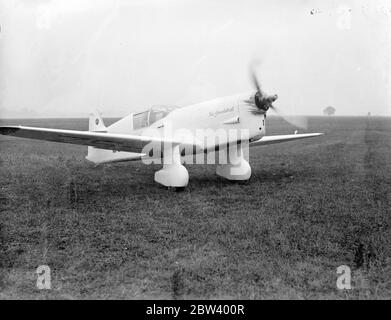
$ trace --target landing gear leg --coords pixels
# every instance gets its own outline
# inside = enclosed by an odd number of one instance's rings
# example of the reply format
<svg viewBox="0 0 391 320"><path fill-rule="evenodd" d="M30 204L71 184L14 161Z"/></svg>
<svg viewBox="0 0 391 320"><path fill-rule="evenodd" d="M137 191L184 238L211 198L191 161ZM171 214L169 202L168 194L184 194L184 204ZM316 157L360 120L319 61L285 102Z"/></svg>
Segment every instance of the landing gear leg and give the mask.
<svg viewBox="0 0 391 320"><path fill-rule="evenodd" d="M167 187L184 188L188 183L189 179L189 175L187 170L181 163L180 158L179 145L178 145L165 149L163 155L163 168L155 173L154 180L159 183Z"/></svg>
<svg viewBox="0 0 391 320"><path fill-rule="evenodd" d="M248 162L244 157L242 148L242 144L235 146L230 146L230 148L223 151L227 154L226 155L227 163L225 164L218 165L216 171L217 175L221 176L229 180L233 180L237 181L244 180L248 180L251 176L251 168Z"/></svg>

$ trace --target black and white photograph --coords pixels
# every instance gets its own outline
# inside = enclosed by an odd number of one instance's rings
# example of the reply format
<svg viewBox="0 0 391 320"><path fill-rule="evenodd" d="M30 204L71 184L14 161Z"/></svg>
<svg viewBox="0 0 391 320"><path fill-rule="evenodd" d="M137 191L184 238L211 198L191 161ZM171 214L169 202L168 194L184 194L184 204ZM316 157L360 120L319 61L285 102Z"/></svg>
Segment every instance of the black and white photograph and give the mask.
<svg viewBox="0 0 391 320"><path fill-rule="evenodd" d="M391 1L367 0L274 0L0 0L0 300L141 300L141 314L152 319L209 316L246 316L250 310L246 302L265 300L391 300Z"/></svg>

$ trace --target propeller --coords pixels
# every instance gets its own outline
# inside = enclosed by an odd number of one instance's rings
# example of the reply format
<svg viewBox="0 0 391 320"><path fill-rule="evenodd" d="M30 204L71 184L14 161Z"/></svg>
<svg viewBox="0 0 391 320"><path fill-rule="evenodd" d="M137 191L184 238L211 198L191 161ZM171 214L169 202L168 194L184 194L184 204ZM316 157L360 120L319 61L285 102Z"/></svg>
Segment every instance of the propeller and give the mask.
<svg viewBox="0 0 391 320"><path fill-rule="evenodd" d="M281 117L286 121L294 126L299 127L305 129L307 128L307 118L299 116L288 116L283 113L280 108L276 108L273 104L278 98L277 94L272 95L268 95L262 91L260 83L257 77L254 69L255 63L250 66L250 76L253 84L257 91L254 96L254 101L256 106L260 112L265 114L271 108L275 113Z"/></svg>
<svg viewBox="0 0 391 320"><path fill-rule="evenodd" d="M272 109L275 113L281 117L286 121L291 124L295 126L303 129L307 129L308 125L308 121L307 117L303 116L287 115L282 112L280 108L276 108L274 105Z"/></svg>

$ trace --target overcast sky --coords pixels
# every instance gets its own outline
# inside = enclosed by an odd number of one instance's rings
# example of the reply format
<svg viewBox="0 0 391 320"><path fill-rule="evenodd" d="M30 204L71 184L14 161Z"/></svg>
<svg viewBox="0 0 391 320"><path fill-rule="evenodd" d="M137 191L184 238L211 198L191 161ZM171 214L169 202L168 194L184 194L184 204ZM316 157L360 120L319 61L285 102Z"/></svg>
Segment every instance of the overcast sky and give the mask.
<svg viewBox="0 0 391 320"><path fill-rule="evenodd" d="M98 0L0 1L0 117L27 117L86 116L95 107L106 116L123 116L133 111L139 111L156 104L185 105L223 96L252 90L248 72L249 63L255 59L263 61L257 70L265 91L280 95L276 105L289 113L304 114L320 114L324 107L332 104L340 115L365 115L368 111L378 115L391 115L391 6L388 1L285 1L149 0L122 1Z"/></svg>

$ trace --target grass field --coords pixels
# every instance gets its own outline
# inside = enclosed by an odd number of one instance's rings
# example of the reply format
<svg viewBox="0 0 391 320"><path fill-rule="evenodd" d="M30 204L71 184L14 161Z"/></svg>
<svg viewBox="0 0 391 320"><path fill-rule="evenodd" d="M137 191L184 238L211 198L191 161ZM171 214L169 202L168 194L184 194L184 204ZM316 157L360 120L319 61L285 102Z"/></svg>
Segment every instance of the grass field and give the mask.
<svg viewBox="0 0 391 320"><path fill-rule="evenodd" d="M135 299L139 298L186 299L190 298L287 299L391 299L391 118L314 117L309 120L308 132L326 132L322 137L251 149L250 160L253 174L249 181L240 183L229 182L215 175L215 166L189 166L190 184L183 192L169 191L152 181L156 167L135 162L95 167L85 160L86 147L0 136L0 298L64 299ZM85 119L57 120L3 120L0 124L24 124L86 130L89 122ZM352 289L341 291L336 288L337 268L346 264L352 269ZM52 273L52 290L38 290L36 268L44 264L50 266ZM269 118L267 134L292 133L294 129L277 118Z"/></svg>

